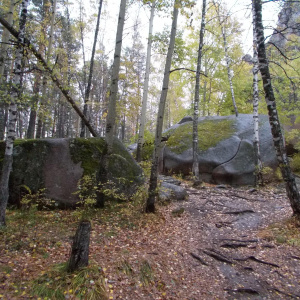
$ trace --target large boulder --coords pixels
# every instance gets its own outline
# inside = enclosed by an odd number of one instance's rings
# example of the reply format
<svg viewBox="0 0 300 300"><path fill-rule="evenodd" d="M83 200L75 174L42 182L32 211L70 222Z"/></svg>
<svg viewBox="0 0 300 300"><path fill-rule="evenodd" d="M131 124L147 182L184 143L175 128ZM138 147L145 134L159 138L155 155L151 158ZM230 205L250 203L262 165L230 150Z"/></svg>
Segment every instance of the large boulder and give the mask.
<svg viewBox="0 0 300 300"><path fill-rule="evenodd" d="M203 181L219 184L224 183L234 185L253 185L255 179L254 174L255 170L254 161L253 138L253 115L240 114L239 117L231 116L216 116L199 118L198 124L199 142L198 158L201 177ZM192 151L192 122L187 117L185 122L182 121L175 125L164 133L168 138L163 151L162 160L162 173L167 174L175 173L185 175L191 174L193 158ZM275 169L277 166L277 161L272 139L268 116L262 114L259 118L260 147L263 165Z"/></svg>
<svg viewBox="0 0 300 300"><path fill-rule="evenodd" d="M92 138L88 139L76 138L71 139L52 139L30 140L15 140L13 156L13 169L10 179L10 203L18 204L24 192L30 190L33 194L45 188L45 196L50 199L54 200L58 203L67 206L75 204L79 199L77 194L73 194L78 190L78 181L85 175L93 176L98 172L101 167L101 163L106 144L104 138ZM124 193L130 197L144 180L142 170L121 142L116 139L114 142L113 153L110 157L108 179L114 182L120 193ZM0 143L0 166L4 153L4 142Z"/></svg>

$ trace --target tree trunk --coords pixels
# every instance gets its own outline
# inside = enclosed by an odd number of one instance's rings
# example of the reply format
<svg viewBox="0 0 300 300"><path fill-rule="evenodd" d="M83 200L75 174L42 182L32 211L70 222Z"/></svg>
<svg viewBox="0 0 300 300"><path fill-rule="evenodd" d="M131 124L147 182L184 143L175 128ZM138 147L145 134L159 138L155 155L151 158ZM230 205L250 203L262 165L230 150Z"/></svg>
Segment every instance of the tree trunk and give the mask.
<svg viewBox="0 0 300 300"><path fill-rule="evenodd" d="M38 115L38 120L36 138L41 138L44 136L45 126L44 121L46 113L45 114L46 102L46 98L47 76L48 75L44 74L42 84L42 94L41 98L40 109ZM53 3L51 17L51 21L49 37L48 42L48 48L46 58L46 63L49 65L52 52L53 41L54 25L57 4L57 0L54 0Z"/></svg>
<svg viewBox="0 0 300 300"><path fill-rule="evenodd" d="M257 42L255 28L255 15L254 10L252 14L253 16L253 108L254 130L254 138L253 143L254 151L255 173L255 186L263 184L262 170L262 166L260 150L259 141L259 119L258 110L259 100L258 77L259 67L258 63L257 46Z"/></svg>
<svg viewBox="0 0 300 300"><path fill-rule="evenodd" d="M91 225L90 221L89 221L84 220L80 222L75 235L73 243L67 269L68 272L73 272L83 267L84 267L88 266L89 260L89 247L90 239Z"/></svg>
<svg viewBox="0 0 300 300"><path fill-rule="evenodd" d="M204 38L205 28L206 1L207 0L203 0L202 5L202 14L200 34L199 39L199 43L197 63L196 77L195 92L194 104L193 127L193 164L192 169L195 181L199 181L199 173L198 150L198 128L199 108L200 86L200 77L202 57L203 42Z"/></svg>
<svg viewBox="0 0 300 300"><path fill-rule="evenodd" d="M238 110L236 104L233 86L232 79L232 77L230 65L230 59L228 53L228 49L227 40L226 36L225 25L221 24L224 22L224 19L222 23L220 15L219 6L214 0L213 2L214 6L215 6L219 23L221 27L221 29L223 40L224 46L225 58L227 70L227 74L230 88L231 94L231 96L235 112L236 117L238 117Z"/></svg>
<svg viewBox="0 0 300 300"><path fill-rule="evenodd" d="M113 140L115 131L116 117L116 106L118 90L119 73L120 65L121 51L122 49L123 31L125 19L126 7L126 0L121 0L120 5L118 24L116 36L116 40L114 56L114 60L112 70L111 83L109 96L108 111L106 122L106 134L105 138L106 142L106 147L105 154L103 154L103 168L98 172L97 177L98 181L102 184L105 184L107 181L107 177L109 156L112 154L113 146ZM97 207L104 207L104 194L101 192L97 194Z"/></svg>
<svg viewBox="0 0 300 300"><path fill-rule="evenodd" d="M30 42L29 40L25 38L23 43L34 55L39 61L44 68L48 73L53 81L59 89L66 99L71 105L76 112L85 123L91 133L94 137L98 137L97 133L89 122L85 117L80 109L77 105L76 102L69 93L70 93L68 89L63 86L63 85L58 78L56 74L45 60L39 53L36 49ZM0 16L0 23L6 28L7 28L14 37L18 37L18 32L11 26L7 23L5 19Z"/></svg>
<svg viewBox="0 0 300 300"><path fill-rule="evenodd" d="M287 195L291 204L294 214L300 216L300 195L295 180L295 178L290 168L286 152L283 135L281 130L273 88L271 83L271 79L264 41L265 42L262 19L262 7L261 0L253 0L252 5L253 3L254 21L256 34L259 68L262 76L263 84L268 111L272 135L278 161L281 172L286 185Z"/></svg>
<svg viewBox="0 0 300 300"><path fill-rule="evenodd" d="M138 138L137 148L136 159L139 163L142 159L142 150L144 139L144 135L146 119L146 115L147 103L148 95L149 77L150 73L151 57L152 35L153 29L153 25L155 6L155 1L153 1L151 5L151 10L149 22L149 26L148 41L147 50L146 63L145 78L143 90L143 94L142 107L140 119L139 135Z"/></svg>
<svg viewBox="0 0 300 300"><path fill-rule="evenodd" d="M3 31L1 40L0 63L0 88L5 81L5 75L4 77L5 69L5 61L8 55L7 54L9 39L9 31L5 28L3 28ZM5 136L6 119L5 117L6 105L3 100L0 104L0 140L3 140ZM15 0L11 0L10 5L10 7L8 13L7 22L11 25L12 25L13 19L13 13L15 4Z"/></svg>
<svg viewBox="0 0 300 300"><path fill-rule="evenodd" d="M88 109L87 103L89 100L91 87L93 72L94 63L94 59L96 48L98 33L99 32L100 20L101 13L103 0L100 0L98 12L97 22L95 31L94 40L91 57L89 75L87 85L85 92L84 105L83 113L86 117L87 115L87 107ZM84 137L85 135L85 126L84 122L81 122L81 132L80 137Z"/></svg>
<svg viewBox="0 0 300 300"><path fill-rule="evenodd" d="M167 95L168 90L170 73L172 58L174 50L177 24L178 12L178 0L175 0L174 3L173 18L169 45L164 72L163 85L161 93L158 111L157 117L155 137L154 151L152 163L150 181L148 193L148 198L146 204L146 212L153 213L155 212L155 201L157 185L158 170L158 166L161 149L162 129L163 125L163 121L165 106Z"/></svg>
<svg viewBox="0 0 300 300"><path fill-rule="evenodd" d="M6 218L6 209L8 201L9 192L8 191L9 185L8 187L10 173L12 168L13 158L13 151L14 141L16 137L16 133L17 111L17 100L20 95L21 86L22 78L21 80L22 73L22 69L23 47L25 35L25 28L27 16L27 8L30 0L23 0L21 6L21 12L19 24L18 43L16 54L14 69L14 75L11 94L11 101L9 107L9 113L8 132L6 140L5 156L4 157L0 183L0 226L6 226L5 216Z"/></svg>

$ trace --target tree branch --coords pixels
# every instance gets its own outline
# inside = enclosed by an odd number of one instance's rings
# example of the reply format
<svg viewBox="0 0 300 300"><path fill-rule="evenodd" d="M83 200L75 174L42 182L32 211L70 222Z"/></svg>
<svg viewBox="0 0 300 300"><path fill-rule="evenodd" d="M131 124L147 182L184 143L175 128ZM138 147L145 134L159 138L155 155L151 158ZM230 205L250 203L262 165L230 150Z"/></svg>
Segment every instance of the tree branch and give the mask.
<svg viewBox="0 0 300 300"><path fill-rule="evenodd" d="M24 45L22 46L26 46L33 54L38 60L44 68L49 74L51 78L56 85L60 90L65 97L67 101L68 101L87 127L91 133L94 137L97 137L98 135L96 131L89 122L81 110L77 105L72 97L69 93L68 89L64 87L63 86L59 79L54 73L53 71L42 56L35 47L31 44L30 40L29 40L25 38ZM2 15L0 15L0 23L16 38L18 38L18 31L17 31L4 19Z"/></svg>

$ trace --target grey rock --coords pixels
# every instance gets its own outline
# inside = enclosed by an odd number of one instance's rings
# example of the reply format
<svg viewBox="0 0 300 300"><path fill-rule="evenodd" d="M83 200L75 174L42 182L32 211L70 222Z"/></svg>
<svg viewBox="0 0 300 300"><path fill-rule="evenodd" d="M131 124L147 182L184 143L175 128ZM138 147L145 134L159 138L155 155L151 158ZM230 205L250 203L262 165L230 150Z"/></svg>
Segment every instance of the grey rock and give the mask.
<svg viewBox="0 0 300 300"><path fill-rule="evenodd" d="M55 201L60 205L67 206L71 206L79 201L78 195L74 194L78 189L79 180L85 175L95 175L102 167L103 150L105 149L105 140L102 138L78 139L51 139L29 140L16 141L13 156L13 169L10 179L10 203L15 204L19 203L24 193L29 189L33 194L45 188L45 196ZM121 142L115 139L113 147L113 153L109 159L109 166L108 179L114 183L120 193L124 193L130 199L136 190L144 181L142 170ZM0 145L0 166L1 170L1 161L4 154L4 141Z"/></svg>
<svg viewBox="0 0 300 300"><path fill-rule="evenodd" d="M160 186L158 198L162 201L174 201L172 200L181 201L186 200L188 197L188 195L185 189L177 185L166 182L162 182L161 186Z"/></svg>
<svg viewBox="0 0 300 300"><path fill-rule="evenodd" d="M206 182L218 184L243 185L254 185L254 173L255 169L254 164L253 135L253 116L250 114L240 114L237 118L234 116L225 116L205 117L199 118L198 122L217 122L227 120L232 123L232 132L230 136L221 140L206 150L199 150L198 155L200 179ZM174 173L178 174L187 175L191 174L193 159L191 141L183 151L175 151L174 146L169 147L167 141L163 150L161 165L163 169L159 170L164 174L170 174ZM278 166L271 133L268 116L260 114L259 119L260 150L263 164L274 169ZM192 121L188 121L181 124L176 124L164 133L171 136L182 127ZM192 132L185 133L186 140L192 141ZM222 133L222 128L220 128L218 134ZM199 143L202 142L200 137ZM214 131L210 134L214 135Z"/></svg>

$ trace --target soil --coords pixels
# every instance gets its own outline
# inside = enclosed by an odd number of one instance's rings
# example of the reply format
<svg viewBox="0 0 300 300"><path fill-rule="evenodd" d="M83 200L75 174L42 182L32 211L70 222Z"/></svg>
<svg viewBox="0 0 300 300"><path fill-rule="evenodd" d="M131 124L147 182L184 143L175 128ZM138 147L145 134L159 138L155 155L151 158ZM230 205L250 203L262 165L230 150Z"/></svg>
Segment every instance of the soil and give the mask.
<svg viewBox="0 0 300 300"><path fill-rule="evenodd" d="M203 288L208 299L300 299L300 249L292 245L276 243L268 230L265 235L263 229L272 224L282 222L291 217L292 212L283 187L279 186L273 190L261 191L254 189L236 189L223 186L218 186L198 190L187 188L190 196L189 201L181 204L186 212L190 229L189 240L189 246L191 259L190 266L206 283ZM200 299L198 294L188 299Z"/></svg>
<svg viewBox="0 0 300 300"><path fill-rule="evenodd" d="M300 299L300 238L299 227L295 229L295 239L287 238L280 228L291 222L292 212L283 186L261 189L206 185L196 189L187 184L183 184L189 195L189 200L171 203L165 206L157 206L158 210L156 214L131 214L136 208L123 204L122 210L101 210L92 222L90 249L90 263L99 267L104 277L107 290L107 299L153 300L252 299ZM0 299L39 299L29 293L33 280L44 274L55 264L67 261L71 248L70 234L75 233L77 221L67 222L69 211L54 211L42 216L46 221L36 223L33 234L25 228L23 234L14 233L23 248L12 248L17 239L7 232L2 236L6 239L0 248ZM80 299L68 288L64 293L67 299ZM9 212L12 216L16 212Z"/></svg>

